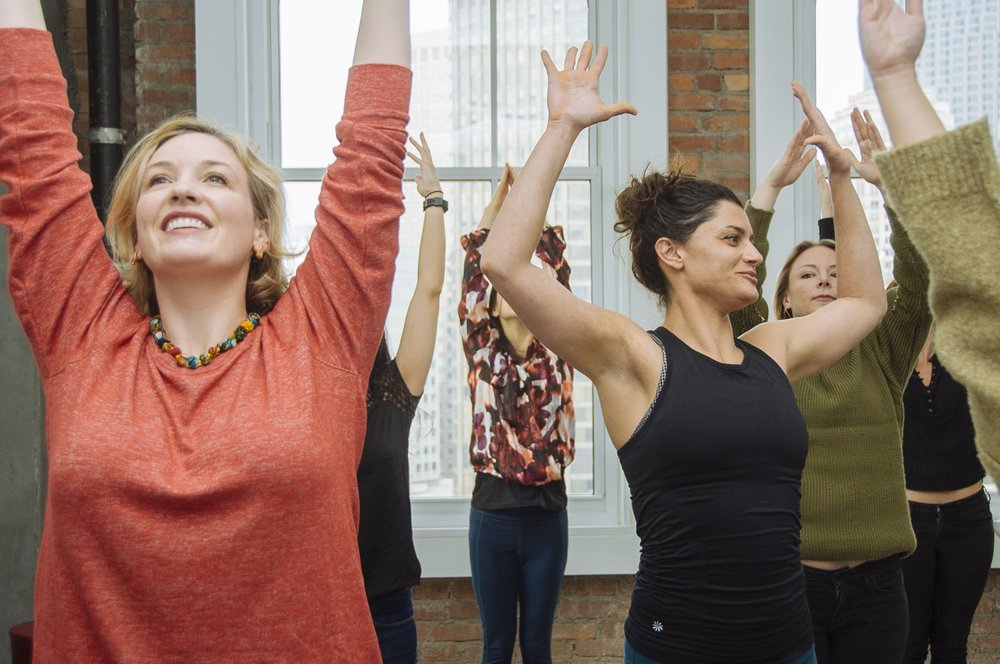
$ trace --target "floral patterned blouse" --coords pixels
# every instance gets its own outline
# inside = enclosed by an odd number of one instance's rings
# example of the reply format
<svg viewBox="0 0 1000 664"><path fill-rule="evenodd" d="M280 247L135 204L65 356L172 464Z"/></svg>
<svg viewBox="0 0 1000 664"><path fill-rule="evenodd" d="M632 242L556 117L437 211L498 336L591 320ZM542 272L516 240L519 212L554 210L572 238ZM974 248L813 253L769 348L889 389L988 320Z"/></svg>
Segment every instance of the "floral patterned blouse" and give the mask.
<svg viewBox="0 0 1000 664"><path fill-rule="evenodd" d="M574 457L574 413L572 399L573 368L533 338L523 361L498 347L500 337L499 320L489 315L490 285L480 269L480 251L490 229L478 229L460 238L466 252L461 297L458 310L463 346L469 367L468 380L473 412L473 424L469 453L473 470L527 486L538 486L563 479L563 473ZM549 226L542 233L535 254L541 261L543 270L569 289L570 268L564 258L565 242L562 228Z"/></svg>

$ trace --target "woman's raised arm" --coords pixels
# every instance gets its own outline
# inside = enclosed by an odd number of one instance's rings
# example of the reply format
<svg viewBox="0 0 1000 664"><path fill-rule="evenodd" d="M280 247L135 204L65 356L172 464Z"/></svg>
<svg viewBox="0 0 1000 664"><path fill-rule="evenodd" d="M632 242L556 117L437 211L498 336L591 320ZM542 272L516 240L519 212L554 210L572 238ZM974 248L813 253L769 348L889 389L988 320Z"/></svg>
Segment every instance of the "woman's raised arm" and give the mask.
<svg viewBox="0 0 1000 664"><path fill-rule="evenodd" d="M837 240L838 299L808 316L794 318L752 330L744 337L754 343L767 344L765 327L783 330L779 335L786 350L785 367L790 380L794 381L820 371L838 360L873 330L883 315L886 307L878 255L864 211L851 180L851 165L857 161L851 153L840 146L821 112L814 105L803 88L793 83L793 90L814 130L814 135L805 141L821 149L830 170L829 178L834 207Z"/></svg>
<svg viewBox="0 0 1000 664"><path fill-rule="evenodd" d="M411 57L409 23L409 0L364 0L355 48L354 64L393 64L409 67Z"/></svg>
<svg viewBox="0 0 1000 664"><path fill-rule="evenodd" d="M623 351L620 329L623 325L635 326L628 319L582 301L531 262L543 226L550 197L571 148L578 135L588 127L624 113L636 113L628 103L606 104L598 95L599 76L609 55L606 46L598 49L595 57L593 44L588 40L581 49L571 48L566 56L564 69L557 69L546 51L541 54L548 76L548 124L542 136L529 157L505 201L483 251L482 269L491 282L536 337L547 347L597 382L597 373L604 370L620 370L613 359Z"/></svg>
<svg viewBox="0 0 1000 664"><path fill-rule="evenodd" d="M445 274L445 247L444 208L432 204L424 209L424 222L419 249L416 286L408 307L396 357L396 363L401 375L411 394L418 395L422 393L433 357L436 338L440 300ZM430 150L422 132L419 142L410 137L411 144L418 153L408 152L409 156L421 167L421 173L416 179L418 193L424 198L443 195Z"/></svg>

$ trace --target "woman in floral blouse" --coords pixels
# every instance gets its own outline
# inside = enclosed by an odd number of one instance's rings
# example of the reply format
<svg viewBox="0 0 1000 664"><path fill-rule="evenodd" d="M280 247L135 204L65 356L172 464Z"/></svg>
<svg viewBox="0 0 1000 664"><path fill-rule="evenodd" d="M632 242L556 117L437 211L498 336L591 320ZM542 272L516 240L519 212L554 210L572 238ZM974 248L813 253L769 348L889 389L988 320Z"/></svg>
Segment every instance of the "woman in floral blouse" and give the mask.
<svg viewBox="0 0 1000 664"><path fill-rule="evenodd" d="M482 621L484 645L483 662L511 662L516 634L520 631L521 654L524 662L551 662L551 631L566 562L568 543L564 471L574 457L573 368L534 338L507 303L493 289L480 270L480 249L515 178L511 167L507 167L477 229L461 238L466 257L458 312L464 349L469 366L468 380L473 411L470 461L477 474L472 499L469 540L473 584ZM535 251L543 270L569 290L570 269L563 256L566 246L561 227L546 226Z"/></svg>

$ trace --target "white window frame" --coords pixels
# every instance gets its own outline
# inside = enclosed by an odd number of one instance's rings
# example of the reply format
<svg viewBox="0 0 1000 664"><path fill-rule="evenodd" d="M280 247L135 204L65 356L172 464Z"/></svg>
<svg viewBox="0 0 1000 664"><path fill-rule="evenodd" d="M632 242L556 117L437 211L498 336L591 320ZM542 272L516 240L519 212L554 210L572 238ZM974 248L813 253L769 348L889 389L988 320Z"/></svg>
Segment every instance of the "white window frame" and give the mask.
<svg viewBox="0 0 1000 664"><path fill-rule="evenodd" d="M750 10L751 66L751 188L757 183L775 161L804 115L789 91L789 82L796 79L816 99L816 50L815 33L816 11L815 0L751 0ZM776 215L783 219L794 219L794 224L777 224L769 233L771 248L767 266L768 274L778 274L786 256L798 241L815 238L815 221L818 204L818 192L813 178L803 176L792 188L792 192L780 196L776 205ZM1000 493L992 483L988 483L995 532L1000 533ZM994 546L993 568L1000 568L1000 534ZM857 38L854 34L844 38Z"/></svg>
<svg viewBox="0 0 1000 664"><path fill-rule="evenodd" d="M592 166L588 167L592 184L592 294L597 303L627 315L650 329L663 321L652 297L633 280L627 261L627 251L615 250L613 202L615 192L624 186L628 174L640 172L648 164L661 167L667 163L667 32L666 3L646 0L591 0L592 39L609 46L612 53L600 90L604 100L629 100L641 111L637 117L612 120L591 132ZM196 0L197 109L200 115L247 134L260 148L264 157L273 160L279 139L277 126L279 66L277 56L277 0ZM638 566L638 546L627 486L618 463L616 450L607 438L598 401L594 403L594 496L571 496L569 505L570 541L567 574L633 574ZM467 535L469 498L413 499L414 537L425 578L469 576ZM415 176L416 169L407 169L407 178Z"/></svg>

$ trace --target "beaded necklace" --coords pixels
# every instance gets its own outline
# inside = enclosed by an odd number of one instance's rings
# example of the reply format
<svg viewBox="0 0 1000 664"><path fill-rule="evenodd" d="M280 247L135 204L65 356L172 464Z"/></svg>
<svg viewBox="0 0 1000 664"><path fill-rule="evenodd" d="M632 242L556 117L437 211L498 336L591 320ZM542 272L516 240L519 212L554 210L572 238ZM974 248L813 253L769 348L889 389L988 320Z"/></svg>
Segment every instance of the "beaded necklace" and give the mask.
<svg viewBox="0 0 1000 664"><path fill-rule="evenodd" d="M209 348L204 355L196 356L185 356L165 335L160 316L153 316L150 321L150 332L155 342L162 351L172 355L179 366L194 369L208 364L217 356L234 347L259 325L260 317L257 313L250 313L247 318L236 327L232 335L220 343Z"/></svg>

